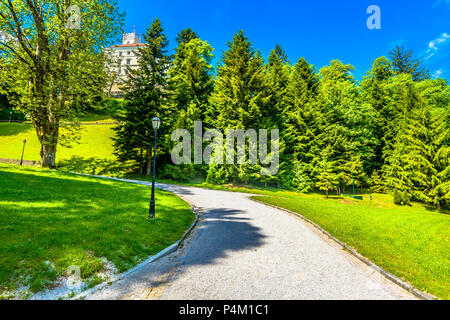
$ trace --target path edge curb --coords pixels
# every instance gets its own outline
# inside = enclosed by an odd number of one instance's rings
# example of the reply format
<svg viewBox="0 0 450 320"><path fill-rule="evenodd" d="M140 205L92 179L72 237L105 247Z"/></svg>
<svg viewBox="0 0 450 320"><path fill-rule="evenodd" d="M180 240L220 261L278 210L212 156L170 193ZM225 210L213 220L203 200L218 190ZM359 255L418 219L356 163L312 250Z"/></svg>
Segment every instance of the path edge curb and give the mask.
<svg viewBox="0 0 450 320"><path fill-rule="evenodd" d="M192 205L191 209L195 215L195 219L188 230L186 230L182 237L178 241L166 248L161 251L155 255L151 256L147 259L131 269L115 276L108 280L94 287L84 291L78 294L74 297L68 300L83 300L87 296L106 287L111 285L116 282L122 280L129 275L137 271L146 265L154 262L178 250L184 241L196 226L199 220L198 208Z"/></svg>
<svg viewBox="0 0 450 320"><path fill-rule="evenodd" d="M259 200L249 197L250 200L261 204L267 206L283 211L287 213L303 220L311 225L316 229L338 244L340 246L358 259L373 269L381 274L386 278L397 285L409 292L418 298L422 300L438 300L438 298L430 294L423 292L420 290L409 284L380 267L360 254L354 249L350 246L336 238L327 231L314 222L302 215L298 213L275 205L269 204Z"/></svg>

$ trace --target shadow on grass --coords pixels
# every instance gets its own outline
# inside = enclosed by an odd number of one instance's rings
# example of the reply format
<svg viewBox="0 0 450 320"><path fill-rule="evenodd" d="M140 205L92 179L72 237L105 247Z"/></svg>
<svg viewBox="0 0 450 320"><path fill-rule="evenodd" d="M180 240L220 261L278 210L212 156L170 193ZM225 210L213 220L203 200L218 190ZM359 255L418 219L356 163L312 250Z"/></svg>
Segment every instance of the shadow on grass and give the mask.
<svg viewBox="0 0 450 320"><path fill-rule="evenodd" d="M32 125L30 124L16 123L0 123L0 136L12 136L17 135L21 133L29 131L32 127Z"/></svg>
<svg viewBox="0 0 450 320"><path fill-rule="evenodd" d="M18 172L0 171L0 251L6 253L0 260L0 288L13 285L10 281L14 276L26 274L39 278L36 274L42 274L39 266L46 261L51 261L61 275L71 265L80 265L83 275L91 276L102 269L102 263L98 261L98 257L104 257L115 264L119 272L125 271L149 256L153 255L177 241L192 222L193 217L185 203L168 191L157 190L157 220L147 220L150 188L144 188L136 184L69 175L57 171L45 172L46 176L27 168ZM240 210L233 210L225 208L205 211L204 230L200 233L199 247L191 251L185 261L186 265L213 264L230 251L247 250L261 246L265 237L259 228L252 225ZM186 188L177 185L177 192L187 194L191 192Z"/></svg>
<svg viewBox="0 0 450 320"><path fill-rule="evenodd" d="M58 163L58 168L61 170L82 173L95 175L114 176L122 176L126 173L133 169L133 163L127 163L123 164L117 160L105 159L101 159L93 157L89 158L85 158L78 156L74 156L69 159L60 161Z"/></svg>
<svg viewBox="0 0 450 320"><path fill-rule="evenodd" d="M71 265L78 265L86 276L90 276L102 267L102 262L91 263L102 256L114 263L119 271L123 271L135 265L141 260L160 251L177 240L192 222L192 213L184 202L168 192L158 190L156 195L158 200L157 220L148 220L148 203L150 196L150 190L137 185L121 182L102 181L94 178L71 176L56 172L46 172L47 177L30 169L25 169L18 172L0 171L0 250L3 254L0 258L0 292L6 287L15 286L10 281L14 276L33 275L40 273L39 265L50 260L59 272L63 272ZM85 258L87 254L97 257L90 260Z"/></svg>

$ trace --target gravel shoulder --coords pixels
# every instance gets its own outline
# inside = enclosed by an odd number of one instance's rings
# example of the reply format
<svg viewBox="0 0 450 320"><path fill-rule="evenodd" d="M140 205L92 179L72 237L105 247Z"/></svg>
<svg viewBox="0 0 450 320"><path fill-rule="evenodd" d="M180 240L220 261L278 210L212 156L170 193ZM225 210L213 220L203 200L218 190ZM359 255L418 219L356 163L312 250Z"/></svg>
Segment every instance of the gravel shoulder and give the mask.
<svg viewBox="0 0 450 320"><path fill-rule="evenodd" d="M246 194L189 187L158 184L157 187L173 192L198 208L199 222L179 250L153 263L143 266L125 278L101 290L87 296L86 299L160 299L183 300L209 299L264 300L276 299L295 300L336 300L340 299L357 300L383 300L416 299L413 295L385 278L353 256L345 251L334 242L298 218L279 210L251 200ZM135 182L143 184L148 182Z"/></svg>

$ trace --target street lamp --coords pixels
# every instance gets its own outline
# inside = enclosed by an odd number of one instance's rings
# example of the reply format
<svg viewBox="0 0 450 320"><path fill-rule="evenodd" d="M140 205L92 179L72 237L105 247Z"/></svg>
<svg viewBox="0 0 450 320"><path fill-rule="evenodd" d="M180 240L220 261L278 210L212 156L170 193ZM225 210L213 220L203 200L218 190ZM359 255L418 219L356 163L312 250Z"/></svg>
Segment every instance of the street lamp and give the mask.
<svg viewBox="0 0 450 320"><path fill-rule="evenodd" d="M150 220L155 218L155 195L154 197L155 189L155 182L156 162L156 150L157 132L160 126L161 122L161 121L156 115L152 120L152 126L154 130L154 138L153 159L153 169L152 184L152 188L150 204L149 216Z"/></svg>
<svg viewBox="0 0 450 320"><path fill-rule="evenodd" d="M23 149L20 163L21 167L23 164L23 160L25 147L27 140L24 140L23 143Z"/></svg>

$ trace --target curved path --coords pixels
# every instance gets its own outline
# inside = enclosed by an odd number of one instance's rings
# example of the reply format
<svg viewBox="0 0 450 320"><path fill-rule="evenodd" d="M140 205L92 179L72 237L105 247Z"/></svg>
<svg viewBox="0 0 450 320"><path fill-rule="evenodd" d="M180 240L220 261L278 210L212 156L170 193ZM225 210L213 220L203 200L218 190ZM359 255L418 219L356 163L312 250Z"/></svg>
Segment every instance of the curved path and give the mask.
<svg viewBox="0 0 450 320"><path fill-rule="evenodd" d="M157 184L158 187L175 193L200 210L200 222L185 242L183 248L151 264L145 265L126 278L88 296L87 299L259 299L263 300L274 299L415 299L412 295L390 282L349 254L299 219L284 212L250 200L248 195L237 193L202 189L198 188Z"/></svg>

